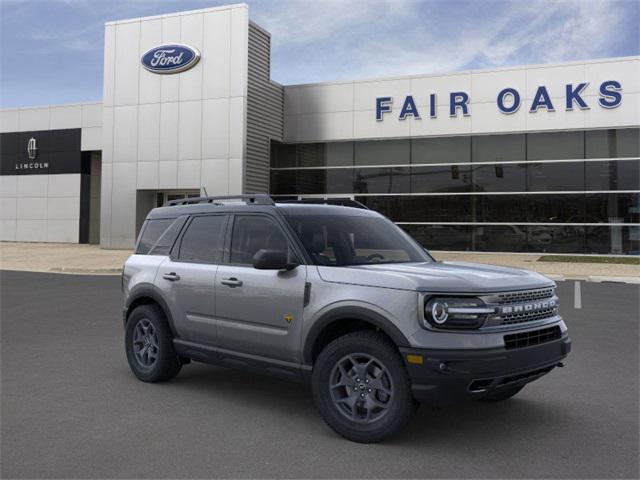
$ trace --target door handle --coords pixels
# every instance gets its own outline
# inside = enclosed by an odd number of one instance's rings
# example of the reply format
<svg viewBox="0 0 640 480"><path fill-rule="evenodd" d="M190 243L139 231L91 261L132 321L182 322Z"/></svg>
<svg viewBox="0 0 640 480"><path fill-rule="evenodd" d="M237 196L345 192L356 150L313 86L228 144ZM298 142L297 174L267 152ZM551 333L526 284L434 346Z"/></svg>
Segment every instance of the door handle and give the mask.
<svg viewBox="0 0 640 480"><path fill-rule="evenodd" d="M169 272L171 273L167 273L163 274L163 278L170 281L175 281L180 280L180 276L174 272Z"/></svg>
<svg viewBox="0 0 640 480"><path fill-rule="evenodd" d="M232 288L237 287L243 286L243 282L234 277L230 277L232 278L222 279L221 282L222 284L228 286Z"/></svg>

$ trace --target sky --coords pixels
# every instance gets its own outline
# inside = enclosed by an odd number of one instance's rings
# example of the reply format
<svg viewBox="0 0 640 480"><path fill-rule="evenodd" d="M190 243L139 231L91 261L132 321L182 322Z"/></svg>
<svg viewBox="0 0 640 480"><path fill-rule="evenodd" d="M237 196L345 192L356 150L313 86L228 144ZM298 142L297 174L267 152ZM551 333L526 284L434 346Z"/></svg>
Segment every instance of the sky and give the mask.
<svg viewBox="0 0 640 480"><path fill-rule="evenodd" d="M272 34L272 78L283 85L413 74L441 73L481 68L550 63L640 54L640 0L509 0L387 0L248 0L250 18ZM202 8L239 2L207 0L0 0L0 107L32 106L102 100L104 22Z"/></svg>

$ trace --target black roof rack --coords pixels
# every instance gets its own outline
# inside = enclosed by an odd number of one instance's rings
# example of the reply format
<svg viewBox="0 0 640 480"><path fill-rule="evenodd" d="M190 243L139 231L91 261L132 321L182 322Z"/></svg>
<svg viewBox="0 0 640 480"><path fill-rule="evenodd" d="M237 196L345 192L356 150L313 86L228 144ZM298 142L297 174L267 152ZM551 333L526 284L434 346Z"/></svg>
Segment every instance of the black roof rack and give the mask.
<svg viewBox="0 0 640 480"><path fill-rule="evenodd" d="M275 205L275 203L269 195L263 194L248 194L244 195L214 196L196 197L186 198L168 201L162 206L175 206L208 203L223 205L223 200L235 200L244 201L248 204L263 205Z"/></svg>
<svg viewBox="0 0 640 480"><path fill-rule="evenodd" d="M276 203L301 204L324 204L329 205L344 206L349 207L370 210L367 206L361 203L350 198L346 197L347 198L312 198L293 200L277 200Z"/></svg>

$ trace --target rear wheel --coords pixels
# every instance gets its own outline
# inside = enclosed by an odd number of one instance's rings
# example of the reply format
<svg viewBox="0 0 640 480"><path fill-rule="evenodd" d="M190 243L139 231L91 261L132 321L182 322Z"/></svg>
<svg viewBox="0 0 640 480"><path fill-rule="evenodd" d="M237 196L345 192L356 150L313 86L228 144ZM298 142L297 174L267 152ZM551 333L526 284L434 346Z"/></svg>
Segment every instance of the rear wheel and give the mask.
<svg viewBox="0 0 640 480"><path fill-rule="evenodd" d="M417 403L413 400L409 378L397 348L382 334L372 331L360 331L343 336L330 343L320 354L314 365L312 381L314 400L325 422L337 433L350 440L363 443L372 443L382 441L399 431L408 421L417 408Z"/></svg>
<svg viewBox="0 0 640 480"><path fill-rule="evenodd" d="M128 318L125 333L125 348L128 362L131 369L138 379L147 382L158 382L170 379L177 375L181 368L181 363L173 348L173 338L162 309L155 305L142 305L135 308Z"/></svg>
<svg viewBox="0 0 640 480"><path fill-rule="evenodd" d="M487 402L497 402L506 400L511 398L520 392L524 388L524 384L519 386L501 388L493 391L489 393L485 396L479 399L480 401Z"/></svg>

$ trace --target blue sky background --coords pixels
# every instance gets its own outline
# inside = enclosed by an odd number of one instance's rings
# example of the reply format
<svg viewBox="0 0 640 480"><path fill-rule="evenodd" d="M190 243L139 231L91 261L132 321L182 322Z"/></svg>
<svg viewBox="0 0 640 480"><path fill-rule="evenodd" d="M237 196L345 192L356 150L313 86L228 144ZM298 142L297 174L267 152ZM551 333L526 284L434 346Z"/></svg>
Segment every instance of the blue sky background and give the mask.
<svg viewBox="0 0 640 480"><path fill-rule="evenodd" d="M510 1L408 0L379 1L375 0L248 0L251 19L272 33L272 78L280 83L289 84L410 74L444 72L501 66L555 62L640 54L640 0L514 0ZM102 100L103 25L106 21L181 11L232 3L234 1L164 0L0 0L0 107L28 106Z"/></svg>

